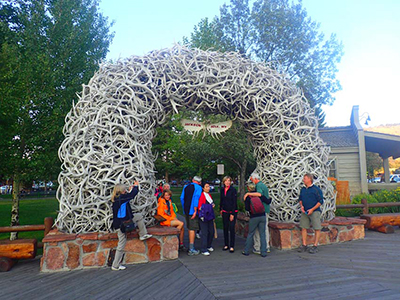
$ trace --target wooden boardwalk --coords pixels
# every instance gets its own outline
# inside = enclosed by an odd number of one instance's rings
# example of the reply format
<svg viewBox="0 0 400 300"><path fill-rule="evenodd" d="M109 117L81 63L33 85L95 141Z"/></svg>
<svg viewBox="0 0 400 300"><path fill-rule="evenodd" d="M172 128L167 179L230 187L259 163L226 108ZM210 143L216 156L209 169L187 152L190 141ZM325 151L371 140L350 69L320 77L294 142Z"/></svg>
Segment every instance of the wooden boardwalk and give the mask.
<svg viewBox="0 0 400 300"><path fill-rule="evenodd" d="M182 253L177 261L129 265L126 271L114 272L107 268L54 273L39 273L39 259L18 262L10 272L0 273L0 299L182 299L342 299L400 299L400 229L396 229L395 234L386 234L374 232L366 232L366 240L356 241L333 245L321 246L319 253L313 255L306 253L299 254L295 251L282 251L274 250L266 259L254 254L247 257L240 254L245 241L238 237L235 254L222 251L222 233L219 229L219 237L214 244L216 249L209 258L202 255L190 257Z"/></svg>

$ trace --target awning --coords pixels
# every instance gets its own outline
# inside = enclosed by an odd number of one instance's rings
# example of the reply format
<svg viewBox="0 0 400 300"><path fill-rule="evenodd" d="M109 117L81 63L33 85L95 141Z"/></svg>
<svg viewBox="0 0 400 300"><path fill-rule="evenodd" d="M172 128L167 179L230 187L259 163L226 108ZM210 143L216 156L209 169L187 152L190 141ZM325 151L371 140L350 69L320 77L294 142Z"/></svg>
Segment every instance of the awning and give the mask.
<svg viewBox="0 0 400 300"><path fill-rule="evenodd" d="M387 158L391 156L395 159L400 157L400 136L393 135L374 132L368 131L364 131L366 151L377 153L383 158Z"/></svg>

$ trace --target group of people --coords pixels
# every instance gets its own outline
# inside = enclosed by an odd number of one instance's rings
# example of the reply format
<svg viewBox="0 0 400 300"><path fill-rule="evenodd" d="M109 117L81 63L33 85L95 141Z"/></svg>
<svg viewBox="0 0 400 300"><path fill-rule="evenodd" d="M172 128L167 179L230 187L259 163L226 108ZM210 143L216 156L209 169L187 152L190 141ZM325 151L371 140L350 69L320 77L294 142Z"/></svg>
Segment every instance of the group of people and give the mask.
<svg viewBox="0 0 400 300"><path fill-rule="evenodd" d="M211 187L207 182L202 184L202 179L198 176L194 176L192 182L184 186L180 198L188 230L189 241L188 256L201 254L208 256L214 251L212 244L215 233L215 219L214 210L215 204L209 192ZM244 254L248 255L249 249L253 247L253 252L265 257L270 250L269 243L268 216L270 209L270 204L268 190L265 184L261 182L260 177L257 173L253 173L250 177L251 182L248 186L248 193L244 195L245 207L250 213L249 235ZM226 176L222 179L223 187L220 192L220 201L219 210L222 218L224 238L224 246L222 250L227 251L231 253L235 252L235 228L238 210L237 197L237 191L232 185L232 177ZM158 209L157 213L166 219L161 225L172 226L178 227L169 222L176 222L176 215L167 208L166 201L164 194L158 200ZM200 250L195 249L194 245L196 233L200 229L201 246ZM251 211L251 202L258 201L263 203L259 211ZM183 243L183 223L179 225L181 230L179 250L187 250ZM168 189L168 201L170 201L171 193ZM253 240L254 235L254 246L249 242Z"/></svg>
<svg viewBox="0 0 400 300"><path fill-rule="evenodd" d="M191 256L201 254L208 256L215 250L212 245L216 228L214 210L215 204L210 193L210 186L207 182L202 184L202 177L194 176L192 182L184 186L180 197L189 237L189 248L185 247L183 242L184 234L184 223L177 218L171 198L172 193L168 184L160 185L156 192L158 199L157 214L163 218L159 225L179 228L179 250L186 251ZM251 251L265 258L270 251L270 241L268 223L271 202L267 186L262 182L258 173L252 173L247 187L248 191L244 196L245 209L249 212L249 231L242 254L248 256ZM302 244L298 251L303 252L307 251L313 254L318 251L317 246L321 228L321 213L320 206L324 203L321 189L313 184L313 175L305 174L303 178L304 187L300 191L299 201L301 209L300 227L302 228ZM111 199L113 203L113 219L112 228L117 230L119 242L111 270L122 270L126 268L121 263L123 250L126 243L126 235L124 229L123 220L132 219L138 225L140 241L151 237L147 231L140 213L133 214L130 205L126 205L126 217L121 219L118 215L121 206L134 198L138 192L138 181L130 188L124 185L115 186ZM219 210L222 218L224 239L223 251L235 252L235 228L238 211L237 198L237 191L232 185L232 177L226 176L222 180L223 186L220 191L220 201ZM311 248L307 248L307 229L311 228L310 223L315 231L315 240ZM201 241L201 249L197 250L194 245L196 233L200 229Z"/></svg>

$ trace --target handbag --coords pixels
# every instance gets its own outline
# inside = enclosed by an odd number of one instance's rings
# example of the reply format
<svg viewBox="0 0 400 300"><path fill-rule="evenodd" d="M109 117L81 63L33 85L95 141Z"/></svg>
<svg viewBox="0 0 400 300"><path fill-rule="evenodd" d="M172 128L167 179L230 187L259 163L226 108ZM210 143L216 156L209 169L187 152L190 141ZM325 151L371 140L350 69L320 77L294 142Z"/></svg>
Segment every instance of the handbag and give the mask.
<svg viewBox="0 0 400 300"><path fill-rule="evenodd" d="M133 221L132 219L128 219L130 220L123 221L121 226L123 226L125 231L126 232L130 232L136 229L136 225Z"/></svg>
<svg viewBox="0 0 400 300"><path fill-rule="evenodd" d="M156 221L161 223L162 222L166 221L166 219L160 215L157 214L153 216Z"/></svg>

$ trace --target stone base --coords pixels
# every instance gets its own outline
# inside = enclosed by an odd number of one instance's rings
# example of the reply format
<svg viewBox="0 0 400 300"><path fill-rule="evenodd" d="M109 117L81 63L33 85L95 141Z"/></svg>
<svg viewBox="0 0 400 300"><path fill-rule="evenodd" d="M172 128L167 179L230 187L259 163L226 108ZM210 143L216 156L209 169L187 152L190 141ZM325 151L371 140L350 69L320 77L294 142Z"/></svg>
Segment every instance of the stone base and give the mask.
<svg viewBox="0 0 400 300"><path fill-rule="evenodd" d="M107 266L107 260L110 250L117 247L118 241L117 233L112 233L100 232L81 234L66 234L54 229L43 239L43 256L41 259L40 271L44 272L65 271ZM155 226L148 229L148 233L154 236L146 241L140 241L136 230L127 234L127 239L123 264L133 264L177 259L178 255L179 241L177 235L180 231L176 228Z"/></svg>
<svg viewBox="0 0 400 300"><path fill-rule="evenodd" d="M323 245L344 242L353 240L364 239L365 234L364 227L366 220L355 218L336 217L330 221L323 222L322 225L321 235L319 241L319 245ZM275 222L269 221L270 239L270 243L272 247L283 250L288 250L296 248L301 245L301 229L298 224L292 223L287 223ZM243 213L239 213L238 215L236 227L236 234L246 238L248 234L248 222L249 218ZM307 233L307 244L310 245L314 243L314 230L308 228Z"/></svg>

